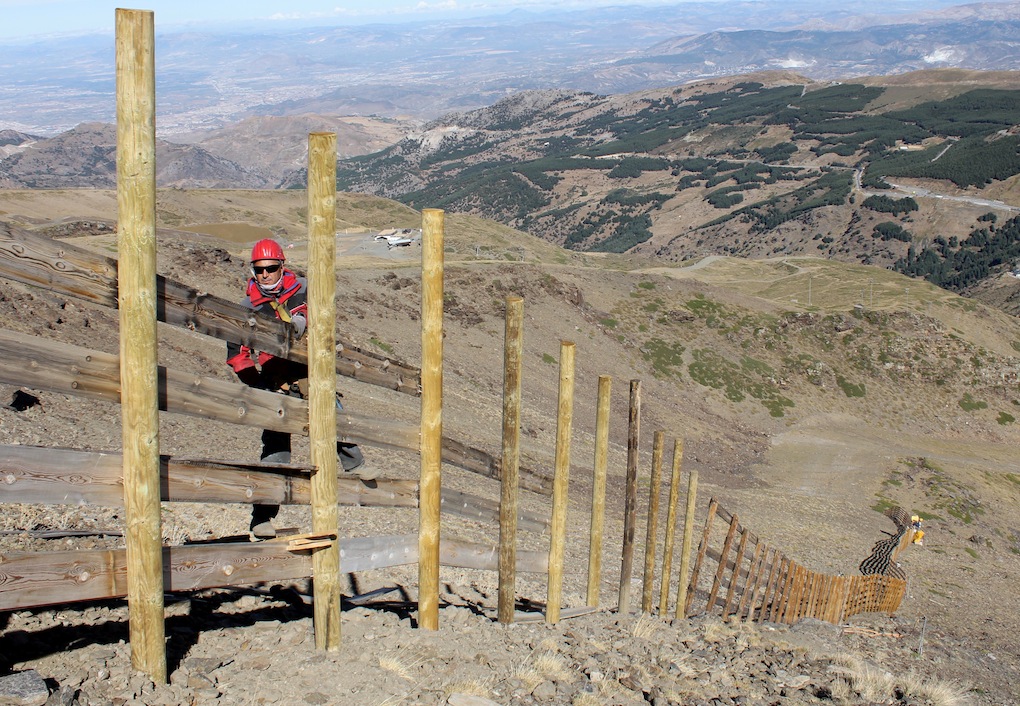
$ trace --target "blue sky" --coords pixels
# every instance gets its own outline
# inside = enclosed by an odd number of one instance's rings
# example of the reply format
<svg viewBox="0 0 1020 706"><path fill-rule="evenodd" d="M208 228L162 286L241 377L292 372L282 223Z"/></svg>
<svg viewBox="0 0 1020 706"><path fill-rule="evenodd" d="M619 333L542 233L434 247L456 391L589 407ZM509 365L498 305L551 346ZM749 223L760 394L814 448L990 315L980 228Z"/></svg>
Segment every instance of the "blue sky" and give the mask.
<svg viewBox="0 0 1020 706"><path fill-rule="evenodd" d="M12 38L59 33L74 33L113 30L116 7L127 7L154 11L156 31L181 29L185 24L194 27L222 25L231 22L275 20L283 26L301 24L344 24L374 21L407 21L432 18L501 13L517 8L534 10L575 9L604 5L647 4L675 4L664 0L544 0L295 0L142 0L137 3L111 2L92 0L0 0L0 38Z"/></svg>

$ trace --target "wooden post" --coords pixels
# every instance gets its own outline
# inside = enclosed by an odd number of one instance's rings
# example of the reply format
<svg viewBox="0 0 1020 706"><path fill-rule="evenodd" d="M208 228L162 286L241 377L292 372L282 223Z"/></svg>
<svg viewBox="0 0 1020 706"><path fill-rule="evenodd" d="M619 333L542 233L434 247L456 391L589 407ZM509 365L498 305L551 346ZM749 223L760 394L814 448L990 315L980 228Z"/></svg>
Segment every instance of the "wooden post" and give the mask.
<svg viewBox="0 0 1020 706"><path fill-rule="evenodd" d="M557 436L556 445L549 560L546 623L556 624L560 617L568 498L570 454L574 389L575 343L562 340L560 348L560 361Z"/></svg>
<svg viewBox="0 0 1020 706"><path fill-rule="evenodd" d="M741 533L734 561L734 568L730 576L729 584L722 614L723 618L728 616L735 595L737 584L740 578L741 568L746 547L750 532L746 527Z"/></svg>
<svg viewBox="0 0 1020 706"><path fill-rule="evenodd" d="M790 563L789 559L783 555L781 559L775 581L769 613L768 622L776 622L780 607L785 595L784 591L788 578Z"/></svg>
<svg viewBox="0 0 1020 706"><path fill-rule="evenodd" d="M688 601L688 574L692 547L698 479L698 469L692 469L689 475L682 542L676 605L676 619L686 617L686 609Z"/></svg>
<svg viewBox="0 0 1020 706"><path fill-rule="evenodd" d="M782 617L782 622L792 624L801 617L800 603L802 598L806 580L806 569L799 564L795 564L792 574L792 580L789 590L786 592L788 596Z"/></svg>
<svg viewBox="0 0 1020 706"><path fill-rule="evenodd" d="M338 533L337 486L337 449L335 349L336 291L336 238L335 234L337 143L336 133L310 133L308 140L307 200L309 253L308 258L308 326L309 434L311 462L317 469L311 479L311 505L312 531L318 533ZM313 577L313 618L315 647L321 650L338 651L341 637L340 609L339 542L331 542L329 546L314 551L312 555Z"/></svg>
<svg viewBox="0 0 1020 706"><path fill-rule="evenodd" d="M710 613L713 608L720 589L722 584L722 580L727 566L729 553L739 524L737 515L733 514L730 518L730 523L720 556L718 565L706 607L706 613Z"/></svg>
<svg viewBox="0 0 1020 706"><path fill-rule="evenodd" d="M713 497L710 501L704 529L691 575L684 608L684 616L689 615L690 608L694 598L700 576L700 571L707 552L713 524L718 508L718 501Z"/></svg>
<svg viewBox="0 0 1020 706"><path fill-rule="evenodd" d="M659 616L665 616L668 608L668 592L670 584L672 562L675 544L675 535L683 450L683 440L674 440L672 467L664 545L664 551L659 601Z"/></svg>
<svg viewBox="0 0 1020 706"><path fill-rule="evenodd" d="M637 484L640 426L640 380L630 380L630 389L627 468L625 490L625 506L621 572L618 602L618 613L625 614L629 612L630 584L633 567L634 542L636 525Z"/></svg>
<svg viewBox="0 0 1020 706"><path fill-rule="evenodd" d="M750 621L754 608L754 599L760 584L761 572L763 562L765 554L765 545L760 541L756 541L753 555L749 567L748 577L737 611L737 615L738 619L744 617L749 604L751 608L747 614L747 620Z"/></svg>
<svg viewBox="0 0 1020 706"><path fill-rule="evenodd" d="M439 559L440 534L443 343L444 252L444 211L437 209L423 209L422 214L422 356L420 512L419 537L419 598L418 623L421 628L438 630Z"/></svg>
<svg viewBox="0 0 1020 706"><path fill-rule="evenodd" d="M521 406L521 381L523 338L523 299L518 296L506 297L505 309L504 372L501 472L501 485L499 538L498 621L507 625L513 622L515 606L516 549L519 472L519 449Z"/></svg>
<svg viewBox="0 0 1020 706"><path fill-rule="evenodd" d="M773 549L773 554L768 579L765 586L762 601L762 608L760 614L759 621L762 622L773 620L773 613L777 600L781 576L785 566L785 557L780 553L778 549Z"/></svg>
<svg viewBox="0 0 1020 706"><path fill-rule="evenodd" d="M652 604L654 581L654 570L656 553L657 525L661 491L662 460L664 451L664 431L656 431L653 436L652 468L649 483L649 500L646 524L645 559L644 563L642 591L642 612L650 614L652 609Z"/></svg>
<svg viewBox="0 0 1020 706"><path fill-rule="evenodd" d="M603 538L607 469L611 386L612 379L608 376L599 376L595 442L591 520L587 591L586 602L588 606L597 607L599 603L599 591L601 576L601 558Z"/></svg>
<svg viewBox="0 0 1020 706"><path fill-rule="evenodd" d="M118 286L120 370L124 490L126 522L127 586L132 668L145 672L155 683L167 682L164 617L159 459L156 250L154 15L151 11L116 9L116 35L117 196L119 245Z"/></svg>

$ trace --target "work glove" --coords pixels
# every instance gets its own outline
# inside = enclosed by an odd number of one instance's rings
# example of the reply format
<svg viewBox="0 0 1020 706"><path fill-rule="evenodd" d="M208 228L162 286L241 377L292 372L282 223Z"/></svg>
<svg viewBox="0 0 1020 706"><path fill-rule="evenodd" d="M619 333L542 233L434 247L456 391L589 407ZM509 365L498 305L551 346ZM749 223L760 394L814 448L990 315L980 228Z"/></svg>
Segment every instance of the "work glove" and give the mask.
<svg viewBox="0 0 1020 706"><path fill-rule="evenodd" d="M307 323L305 316L298 314L292 315L290 323L293 330L295 339L300 339L303 335L306 329Z"/></svg>

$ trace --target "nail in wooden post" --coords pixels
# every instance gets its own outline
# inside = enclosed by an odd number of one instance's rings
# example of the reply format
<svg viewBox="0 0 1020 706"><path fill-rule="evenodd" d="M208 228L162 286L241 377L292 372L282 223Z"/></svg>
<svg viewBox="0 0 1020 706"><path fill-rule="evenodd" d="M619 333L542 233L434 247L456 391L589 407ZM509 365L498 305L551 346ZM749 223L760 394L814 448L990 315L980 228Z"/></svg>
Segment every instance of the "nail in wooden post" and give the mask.
<svg viewBox="0 0 1020 706"><path fill-rule="evenodd" d="M698 478L698 469L691 469L688 478L688 485L684 519L684 524L680 552L680 566L678 571L677 592L675 611L675 618L686 617L686 608L688 601L688 574L690 567L690 559L692 548Z"/></svg>
<svg viewBox="0 0 1020 706"><path fill-rule="evenodd" d="M603 539L608 452L609 420L610 414L611 376L599 376L596 424L593 479L587 593L586 602L588 606L597 607L599 603L599 591L601 576L601 558Z"/></svg>
<svg viewBox="0 0 1020 706"><path fill-rule="evenodd" d="M499 569L498 620L505 625L513 622L515 607L516 545L518 503L520 418L521 414L521 382L523 335L523 299L518 296L506 297L505 311L504 372L501 475L500 521L499 532Z"/></svg>
<svg viewBox="0 0 1020 706"><path fill-rule="evenodd" d="M675 542L675 536L677 517L683 448L683 440L674 440L672 468L665 535L664 552L660 587L659 606L659 615L665 617L668 609L668 599Z"/></svg>
<svg viewBox="0 0 1020 706"><path fill-rule="evenodd" d="M310 479L312 530L317 533L338 533L337 491L336 352L335 324L336 320L336 191L337 137L335 133L311 133L308 140L307 204L308 222L308 327L309 435L311 460L317 469ZM339 542L332 542L330 546L315 550L312 555L314 604L313 609L314 638L316 649L338 651L341 642L340 605Z"/></svg>
<svg viewBox="0 0 1020 706"><path fill-rule="evenodd" d="M574 388L575 344L564 340L560 347L560 364L557 435L555 461L549 560L546 623L556 624L560 617L567 514Z"/></svg>
<svg viewBox="0 0 1020 706"><path fill-rule="evenodd" d="M618 605L618 612L622 614L629 613L630 584L633 567L633 558L636 523L638 458L640 429L640 380L630 380L630 396L628 442L627 469L625 488L625 501L623 543Z"/></svg>
<svg viewBox="0 0 1020 706"><path fill-rule="evenodd" d="M124 488L126 523L127 588L132 666L160 684L167 681L164 617L159 459L156 257L154 17L151 11L116 9L116 82L118 245L118 300L120 331L120 373Z"/></svg>
<svg viewBox="0 0 1020 706"><path fill-rule="evenodd" d="M690 610L696 591L701 567L707 552L712 526L718 507L718 503L715 498L711 498L704 529L691 575L690 579L685 592L685 598L683 612L684 617L690 615Z"/></svg>
<svg viewBox="0 0 1020 706"><path fill-rule="evenodd" d="M421 447L419 550L419 596L418 625L425 629L438 630L439 561L440 531L443 346L444 244L444 211L437 209L423 209L422 214L422 286Z"/></svg>
<svg viewBox="0 0 1020 706"><path fill-rule="evenodd" d="M651 475L649 483L649 500L647 517L642 598L642 612L651 614L654 584L654 571L656 554L657 526L661 489L662 460L664 449L664 431L656 431L653 436L653 454Z"/></svg>

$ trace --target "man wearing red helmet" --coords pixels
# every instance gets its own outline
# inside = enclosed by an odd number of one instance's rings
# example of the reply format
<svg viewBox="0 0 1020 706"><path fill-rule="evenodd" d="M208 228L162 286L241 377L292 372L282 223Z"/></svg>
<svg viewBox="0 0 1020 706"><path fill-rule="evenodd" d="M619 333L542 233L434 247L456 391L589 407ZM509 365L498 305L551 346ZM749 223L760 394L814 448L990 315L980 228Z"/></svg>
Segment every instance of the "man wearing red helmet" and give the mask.
<svg viewBox="0 0 1020 706"><path fill-rule="evenodd" d="M262 239L253 246L250 261L251 278L248 280L244 305L263 314L273 315L291 325L295 339L302 337L307 325L306 280L284 267L285 257L283 249L274 239ZM227 362L241 381L250 386L304 397L307 390L307 366L241 345L227 343ZM265 429L262 433L261 461L272 463L291 463L291 437L289 433ZM257 539L276 537L276 531L271 522L279 512L279 505L254 504L250 529ZM353 471L365 462L357 445L338 442L338 457L344 471Z"/></svg>

